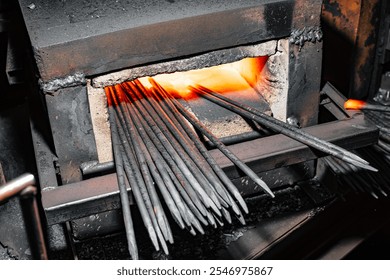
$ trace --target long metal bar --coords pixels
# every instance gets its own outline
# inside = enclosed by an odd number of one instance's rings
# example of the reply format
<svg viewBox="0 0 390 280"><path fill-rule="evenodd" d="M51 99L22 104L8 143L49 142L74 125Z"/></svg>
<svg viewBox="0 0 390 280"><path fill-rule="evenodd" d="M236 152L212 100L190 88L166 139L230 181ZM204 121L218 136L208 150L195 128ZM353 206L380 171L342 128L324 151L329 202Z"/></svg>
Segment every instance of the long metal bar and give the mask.
<svg viewBox="0 0 390 280"><path fill-rule="evenodd" d="M139 259L137 244L135 239L135 235L132 217L131 218L131 213L129 199L125 182L125 176L124 172L123 161L120 150L120 142L117 131L117 127L115 121L115 113L112 104L110 94L110 90L106 88L106 94L108 103L109 119L110 124L111 128L111 135L114 157L117 175L118 184L120 193L121 202L126 234L128 245L128 249L130 254L133 259Z"/></svg>
<svg viewBox="0 0 390 280"><path fill-rule="evenodd" d="M390 112L390 107L388 106L381 105L375 104L366 103L362 104L359 104L358 108L352 107L353 106L348 106L348 101L355 101L360 102L359 100L355 100L349 99L345 104L345 109L350 109L355 110L357 109L362 110L366 110L382 112Z"/></svg>
<svg viewBox="0 0 390 280"><path fill-rule="evenodd" d="M150 169L157 185L158 186L173 217L180 227L184 228L183 220L181 215L184 215L184 208L183 203L172 182L166 169L165 163L161 157L153 144L147 135L143 134L142 133L143 137L140 136L140 132L137 130L141 127L137 127L134 131L134 132L139 139L142 139L141 144L141 148L144 153ZM128 122L130 126L136 127L136 126L133 122L133 120L128 111L126 111L127 122Z"/></svg>
<svg viewBox="0 0 390 280"><path fill-rule="evenodd" d="M23 190L21 191L20 196L21 197L23 213L24 213L26 226L30 229L28 232L28 238L30 242L31 250L35 258L42 260L47 260L48 256L43 232L42 227L36 196L37 196L37 188L33 186L28 186Z"/></svg>
<svg viewBox="0 0 390 280"><path fill-rule="evenodd" d="M373 171L377 171L378 170L370 166L368 162L362 159L354 154L331 143L322 140L300 130L288 124L271 117L261 112L254 108L238 102L201 86L190 87L193 91L199 94L209 100L217 104L268 127L275 131L283 134L294 139L317 149L321 151L334 156L359 167Z"/></svg>

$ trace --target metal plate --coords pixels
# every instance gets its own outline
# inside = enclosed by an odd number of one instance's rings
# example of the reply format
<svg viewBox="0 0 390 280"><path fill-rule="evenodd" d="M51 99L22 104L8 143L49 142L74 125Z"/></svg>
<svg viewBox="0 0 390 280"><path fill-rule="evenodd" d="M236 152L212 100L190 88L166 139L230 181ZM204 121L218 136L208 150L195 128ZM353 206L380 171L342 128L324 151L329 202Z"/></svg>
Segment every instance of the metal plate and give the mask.
<svg viewBox="0 0 390 280"><path fill-rule="evenodd" d="M143 0L110 2L101 0L97 1L46 1L42 0L34 1L35 9L28 8L32 1L21 0L19 1L30 38L41 77L45 82L55 78L64 77L79 72L88 76L148 63L175 58L218 49L284 37L290 34L293 20L294 0L265 0L223 1L197 1L193 2L181 0L171 1Z"/></svg>

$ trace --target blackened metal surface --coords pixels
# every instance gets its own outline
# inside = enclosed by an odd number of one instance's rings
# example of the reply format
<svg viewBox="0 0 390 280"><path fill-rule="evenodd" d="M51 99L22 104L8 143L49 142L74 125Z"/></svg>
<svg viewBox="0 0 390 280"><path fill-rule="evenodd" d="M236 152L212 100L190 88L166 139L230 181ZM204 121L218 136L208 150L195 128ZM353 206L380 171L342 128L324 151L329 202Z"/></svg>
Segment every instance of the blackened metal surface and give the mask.
<svg viewBox="0 0 390 280"><path fill-rule="evenodd" d="M65 184L78 181L82 179L81 172L79 168L81 163L84 162L97 159L96 146L93 134L86 91L85 87L80 86L78 87L72 87L60 90L55 96L45 95L50 123L54 141L56 153L61 174L62 183Z"/></svg>
<svg viewBox="0 0 390 280"><path fill-rule="evenodd" d="M291 44L289 50L290 54L289 71L289 79L287 118L295 119L300 127L304 127L317 124L318 120L319 98L320 79L321 75L322 51L322 42L317 41L313 42L305 42L304 46ZM294 22L294 33L298 30L306 30L308 27L316 29L320 24L321 1L309 1L297 0L295 4L294 17L301 19ZM295 33L290 34L294 35Z"/></svg>
<svg viewBox="0 0 390 280"><path fill-rule="evenodd" d="M124 225L122 212L119 210L113 210L99 213L79 219L73 220L71 221L72 229L72 233L73 237L77 240L83 240L94 237L103 236L119 232L124 229Z"/></svg>
<svg viewBox="0 0 390 280"><path fill-rule="evenodd" d="M345 201L339 200L334 201L318 211L312 213L312 217L303 224L295 231L270 250L259 252L258 259L320 259L326 256L333 246L342 240L358 236L365 238L371 235L389 221L388 215L389 207L388 199L384 198L376 200L371 198L367 195L350 195ZM375 259L381 258L377 252ZM374 251L378 252L378 248L373 248ZM378 244L383 244L378 240Z"/></svg>
<svg viewBox="0 0 390 280"><path fill-rule="evenodd" d="M133 80L140 77L147 76L153 76L162 73L171 73L179 71L185 71L204 68L227 63L235 62L248 57L269 56L275 54L277 50L277 40L271 40L258 44L248 45L230 48L226 48L180 59L178 59L127 69L117 72L97 77L91 80L93 87L103 87L118 84L128 80Z"/></svg>
<svg viewBox="0 0 390 280"><path fill-rule="evenodd" d="M300 227L304 222L310 219L311 210L307 210L297 213L293 213L270 219L266 219L254 227L250 227L245 231L241 233L239 238L230 243L226 248L227 254L231 259L253 259L261 252L268 249L287 236L293 231Z"/></svg>
<svg viewBox="0 0 390 280"><path fill-rule="evenodd" d="M88 76L128 67L234 46L289 36L293 19L294 0L267 0L257 1L253 0L237 1L190 1L180 0L171 2L163 1L120 1L116 2L98 1L34 1L35 9L28 9L29 1L21 0L19 1L31 41L41 78L46 82L52 79L71 75L79 71Z"/></svg>
<svg viewBox="0 0 390 280"><path fill-rule="evenodd" d="M49 225L83 217L109 210L120 208L119 190L117 182L116 174L111 174L91 179L86 180L51 189L50 188L42 192L42 205L45 210L47 222Z"/></svg>

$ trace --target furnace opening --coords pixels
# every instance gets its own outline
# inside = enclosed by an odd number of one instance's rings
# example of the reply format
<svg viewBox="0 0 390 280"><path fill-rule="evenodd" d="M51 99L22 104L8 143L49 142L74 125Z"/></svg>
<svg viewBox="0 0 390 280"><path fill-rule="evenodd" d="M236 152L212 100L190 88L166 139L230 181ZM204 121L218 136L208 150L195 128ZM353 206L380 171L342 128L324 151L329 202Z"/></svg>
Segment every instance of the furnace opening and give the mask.
<svg viewBox="0 0 390 280"><path fill-rule="evenodd" d="M270 41L254 45L216 51L187 58L136 67L93 78L88 83L88 95L95 138L98 149L99 161L106 161L112 159L112 154L106 143L110 143L109 134L109 127L107 119L106 99L103 95L103 87L119 85L128 81L139 81L147 90L152 87L148 78L152 78L167 91L178 99L185 107L189 111L215 135L227 144L231 144L254 139L269 134L257 125L244 119L236 114L228 110L194 94L190 88L199 85L253 107L282 121L286 121L288 108L289 76L289 44L287 40L282 39L275 41Z"/></svg>

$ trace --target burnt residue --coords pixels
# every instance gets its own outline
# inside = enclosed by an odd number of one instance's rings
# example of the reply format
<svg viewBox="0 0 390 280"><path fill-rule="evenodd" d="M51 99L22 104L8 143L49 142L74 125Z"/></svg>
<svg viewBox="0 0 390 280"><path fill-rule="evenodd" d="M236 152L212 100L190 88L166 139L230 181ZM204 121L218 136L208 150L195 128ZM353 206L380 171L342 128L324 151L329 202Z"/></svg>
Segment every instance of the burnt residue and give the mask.
<svg viewBox="0 0 390 280"><path fill-rule="evenodd" d="M275 3L265 6L264 11L264 18L266 23L267 33L272 36L279 36L288 33L291 29L293 19L294 9L294 1L287 1L280 3Z"/></svg>
<svg viewBox="0 0 390 280"><path fill-rule="evenodd" d="M306 42L310 42L314 43L319 42L322 40L323 34L320 26L310 26L308 27L304 27L299 29L295 29L291 32L290 39L290 43L298 46L302 48Z"/></svg>
<svg viewBox="0 0 390 280"><path fill-rule="evenodd" d="M42 89L45 93L53 93L62 88L73 87L73 86L84 85L86 84L86 79L84 74L82 73L75 73L75 74L67 76L68 77L54 79L48 82L46 82L40 81L40 85Z"/></svg>

